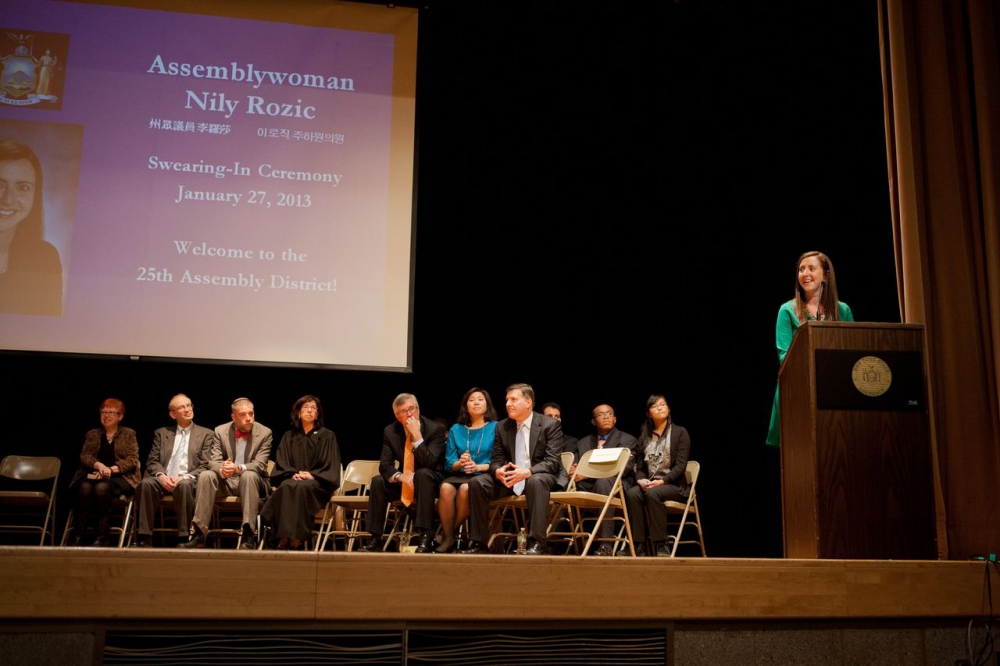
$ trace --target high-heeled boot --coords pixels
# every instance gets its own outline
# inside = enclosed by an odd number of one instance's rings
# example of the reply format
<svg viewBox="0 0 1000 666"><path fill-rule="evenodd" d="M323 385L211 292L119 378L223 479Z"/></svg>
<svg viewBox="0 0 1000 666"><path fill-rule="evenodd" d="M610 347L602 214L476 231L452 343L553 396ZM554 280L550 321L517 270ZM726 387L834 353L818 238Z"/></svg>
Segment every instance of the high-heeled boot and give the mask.
<svg viewBox="0 0 1000 666"><path fill-rule="evenodd" d="M90 517L88 513L79 512L74 514L73 529L73 539L70 546L77 547L87 545L85 540L89 519Z"/></svg>
<svg viewBox="0 0 1000 666"><path fill-rule="evenodd" d="M107 547L111 543L110 533L109 518L106 513L100 517L98 521L98 534L92 545L95 547Z"/></svg>

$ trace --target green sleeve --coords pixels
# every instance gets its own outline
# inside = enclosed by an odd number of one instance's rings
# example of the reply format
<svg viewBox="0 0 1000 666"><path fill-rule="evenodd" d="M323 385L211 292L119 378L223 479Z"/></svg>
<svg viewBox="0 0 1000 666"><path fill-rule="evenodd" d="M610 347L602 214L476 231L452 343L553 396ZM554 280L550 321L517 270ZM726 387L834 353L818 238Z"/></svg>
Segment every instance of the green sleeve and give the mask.
<svg viewBox="0 0 1000 666"><path fill-rule="evenodd" d="M840 320L845 321L854 321L853 314L850 307L846 303L842 302L838 302L838 312Z"/></svg>
<svg viewBox="0 0 1000 666"><path fill-rule="evenodd" d="M791 300L782 305L779 311L776 324L776 346L778 354L779 362L783 362L784 359L798 326L798 322L794 312L794 305Z"/></svg>

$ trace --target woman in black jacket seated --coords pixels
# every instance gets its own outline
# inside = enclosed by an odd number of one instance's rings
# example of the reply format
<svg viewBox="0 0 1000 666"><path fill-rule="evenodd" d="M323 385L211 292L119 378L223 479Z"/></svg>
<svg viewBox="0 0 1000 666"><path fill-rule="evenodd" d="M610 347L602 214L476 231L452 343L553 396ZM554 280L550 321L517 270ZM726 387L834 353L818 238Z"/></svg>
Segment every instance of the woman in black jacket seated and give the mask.
<svg viewBox="0 0 1000 666"><path fill-rule="evenodd" d="M630 524L637 555L647 554L645 544L648 535L652 542L653 551L650 555L669 556L670 552L667 545L667 512L664 501L686 502L691 488L686 480L685 472L690 453L690 439L686 429L673 423L670 414L670 409L664 396L660 394L653 394L648 398L646 408L647 416L637 440L635 464L637 484L626 492L626 501ZM648 514L648 530L646 518Z"/></svg>
<svg viewBox="0 0 1000 666"><path fill-rule="evenodd" d="M292 429L284 433L276 453L276 464L270 478L271 485L277 487L262 509L261 518L272 536L278 538L277 549L298 549L311 538L315 514L327 504L332 493L339 487L341 464L336 435L324 426L323 410L319 398L308 394L296 401L291 410Z"/></svg>

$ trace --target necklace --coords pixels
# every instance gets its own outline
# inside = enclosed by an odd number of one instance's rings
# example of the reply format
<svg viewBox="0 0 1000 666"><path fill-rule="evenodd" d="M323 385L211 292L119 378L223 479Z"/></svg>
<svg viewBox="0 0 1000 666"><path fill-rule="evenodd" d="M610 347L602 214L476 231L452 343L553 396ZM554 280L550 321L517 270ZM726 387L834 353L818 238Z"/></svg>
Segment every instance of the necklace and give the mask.
<svg viewBox="0 0 1000 666"><path fill-rule="evenodd" d="M480 434L479 441L476 448L475 455L472 456L473 460L477 458L480 452L485 435L484 428L485 430L485 424L476 430ZM466 452L469 453L471 446L471 430L469 426L466 426L467 435L466 448Z"/></svg>

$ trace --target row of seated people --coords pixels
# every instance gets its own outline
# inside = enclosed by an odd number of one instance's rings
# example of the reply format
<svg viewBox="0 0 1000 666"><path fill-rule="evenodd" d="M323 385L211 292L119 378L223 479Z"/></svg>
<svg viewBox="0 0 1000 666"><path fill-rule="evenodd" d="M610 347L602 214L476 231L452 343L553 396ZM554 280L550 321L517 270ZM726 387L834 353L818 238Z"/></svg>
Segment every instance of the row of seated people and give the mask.
<svg viewBox="0 0 1000 666"><path fill-rule="evenodd" d="M361 549L380 551L384 518L391 501L401 501L413 510L418 552L454 552L457 527L468 521L468 545L458 553L476 554L489 552L492 502L519 494L526 496L529 543L525 554L551 554L548 544L550 492L565 489L571 475L578 489L607 495L615 479L587 479L575 474L576 462L591 449L622 447L630 449L632 462L622 479L637 554L668 556L666 500L685 502L690 491L685 474L691 443L686 429L673 424L665 396L653 394L646 403L646 417L638 438L619 430L613 409L604 403L593 409L594 433L577 441L562 434L560 408L552 402L544 406L544 413L535 412L535 392L529 384L519 383L507 387L505 405L508 418L499 421L488 391L475 386L464 394L456 423L446 432L443 426L420 415L418 400L411 394L400 394L392 404L397 421L385 428L379 475L372 480L366 529L371 535ZM614 523L603 520L598 537L611 538ZM567 471L561 464L561 453L571 451L575 462ZM610 543L602 541L595 555L612 555ZM436 541L435 508L440 521L441 540ZM648 537L651 545L648 553L645 545Z"/></svg>
<svg viewBox="0 0 1000 666"><path fill-rule="evenodd" d="M175 424L156 430L143 476L140 472L138 445L134 430L120 425L125 405L118 399L105 399L100 408L102 427L87 432L81 455L81 464L69 486L74 499L73 545L110 546L109 512L116 498L134 495L137 527L131 545L138 548L151 547L154 522L159 501L167 495L172 497L180 548L204 547L207 538L217 497L237 496L241 507L241 548L256 549L258 513L265 524L272 527L280 547L298 548L313 530L312 516L324 505L339 484L341 464L335 433L324 427L321 403L315 396L305 396L294 403L291 416L292 428L283 435L270 476L267 472L272 447L273 431L256 421L252 401L241 397L232 403L232 420L212 430L195 424L192 401L182 393L171 398L168 409ZM267 497L266 503L260 508L261 499ZM93 529L96 539L87 535Z"/></svg>
<svg viewBox="0 0 1000 666"><path fill-rule="evenodd" d="M378 475L371 482L366 530L372 535L361 548L379 551L389 503L400 501L413 512L419 552L454 552L457 526L469 521L469 540L463 554L487 552L490 505L495 499L524 494L528 504L529 554L547 554L549 492L565 488L572 474L578 489L607 494L613 480L581 478L561 465L561 452L571 451L576 461L590 449L624 447L632 451L632 464L622 479L637 552L644 555L647 536L651 542L650 555L667 555L665 500L685 501L688 493L684 472L691 447L686 429L672 424L668 403L662 395L651 395L646 406L647 417L637 438L617 429L612 407L597 405L593 414L594 433L578 441L562 435L559 406L549 403L542 414L534 411L534 391L529 384L514 384L506 390L507 419L500 421L487 391L473 387L463 397L457 422L449 429L421 415L416 396L402 393L392 402L396 421L385 428ZM323 426L322 405L316 396L303 396L292 406L292 428L282 438L270 478L266 474L272 439L271 430L254 421L253 403L243 397L232 403L232 420L212 430L195 425L192 402L181 393L170 400L169 412L176 425L156 430L144 477L140 479L135 432L119 425L125 410L120 401L108 399L101 406L102 427L88 432L81 456L81 467L70 486L75 495L75 543L84 543L88 520L97 523L96 546L108 543L107 513L114 498L135 491L138 521L133 547L150 547L156 505L165 494L173 495L180 548L204 547L214 504L219 494L239 497L242 510L242 548L256 548L257 511L262 497L267 497L260 518L278 548L299 548L312 536L314 517L340 483L341 460L335 434ZM603 522L599 536L610 537L611 521ZM604 542L594 554L609 555L612 548ZM434 541L439 525L442 538Z"/></svg>

